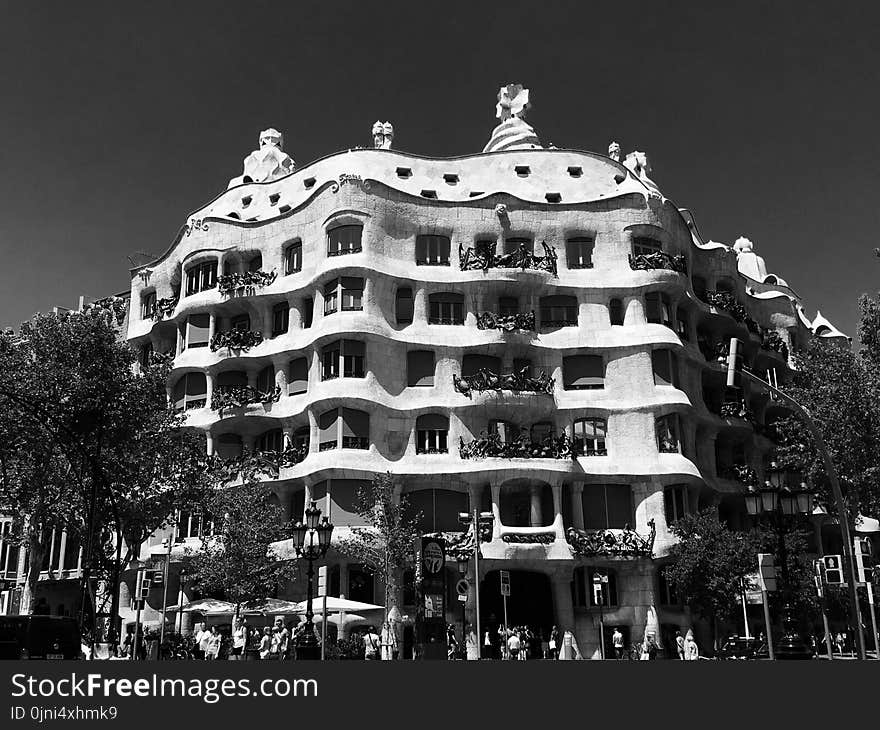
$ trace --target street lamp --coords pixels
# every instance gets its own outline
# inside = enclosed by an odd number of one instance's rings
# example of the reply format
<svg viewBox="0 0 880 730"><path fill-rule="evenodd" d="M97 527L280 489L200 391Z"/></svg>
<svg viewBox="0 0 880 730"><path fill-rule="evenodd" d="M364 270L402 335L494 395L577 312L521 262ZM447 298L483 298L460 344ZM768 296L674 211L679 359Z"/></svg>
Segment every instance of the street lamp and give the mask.
<svg viewBox="0 0 880 730"><path fill-rule="evenodd" d="M482 526L492 527L494 520L494 512L480 512L478 507L473 509L473 514L465 512L459 513L459 523L473 526L474 546L474 582L476 638L479 657L482 650L482 644L480 614L480 578L479 563L481 556L480 552L481 530Z"/></svg>
<svg viewBox="0 0 880 730"><path fill-rule="evenodd" d="M305 511L306 523L298 522L293 529L293 543L297 557L306 560L308 565L308 585L306 619L305 629L300 633L296 647L296 659L320 659L320 647L314 631L312 598L314 575L313 562L325 556L330 546L333 527L326 516L321 521L321 511L313 501Z"/></svg>
<svg viewBox="0 0 880 730"><path fill-rule="evenodd" d="M788 519L794 522L797 518L811 513L813 496L805 483L799 481L798 488L791 488L790 483L795 476L774 462L770 462L767 471L767 478L763 487L756 489L751 486L745 495L746 511L758 521L764 516L776 532L785 590L783 611L783 626L785 630L776 652L779 659L811 659L812 652L799 634L794 610L790 601L790 590L788 576L787 554L784 537Z"/></svg>

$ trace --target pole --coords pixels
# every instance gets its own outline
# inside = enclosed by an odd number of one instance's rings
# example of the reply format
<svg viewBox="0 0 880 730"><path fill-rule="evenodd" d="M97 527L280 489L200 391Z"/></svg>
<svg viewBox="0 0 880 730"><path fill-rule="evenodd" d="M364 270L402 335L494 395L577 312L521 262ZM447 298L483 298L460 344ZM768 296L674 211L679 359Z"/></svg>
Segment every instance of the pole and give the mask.
<svg viewBox="0 0 880 730"><path fill-rule="evenodd" d="M502 595L503 601L504 625L505 629L504 644L503 649L505 659L509 658L507 644L507 635L509 631L508 621L507 602L507 598L506 594Z"/></svg>
<svg viewBox="0 0 880 730"><path fill-rule="evenodd" d="M747 612L746 589L744 580L741 579L741 601L743 612L745 636L746 640L750 640L750 634L748 616Z"/></svg>
<svg viewBox="0 0 880 730"><path fill-rule="evenodd" d="M140 596L145 570L142 568L137 571L135 584L136 590L136 602L137 607L136 611L135 634L133 645L133 654L131 658L133 661L138 659L139 645L140 641L141 615L144 599Z"/></svg>
<svg viewBox="0 0 880 730"><path fill-rule="evenodd" d="M833 649L827 613L827 601L826 601L824 588L820 584L819 593L825 638L826 648L828 654L829 660L833 660Z"/></svg>
<svg viewBox="0 0 880 730"><path fill-rule="evenodd" d="M873 642L876 655L877 654L876 658L880 660L880 646L878 646L878 631L876 614L872 582L870 580L870 576L865 576L869 579L866 584L871 617L873 636Z"/></svg>
<svg viewBox="0 0 880 730"><path fill-rule="evenodd" d="M473 528L474 526L474 580L475 602L475 618L478 649L478 656L482 657L483 641L481 633L480 606L480 577L479 566L480 544L479 513L479 505L474 508Z"/></svg>
<svg viewBox="0 0 880 730"><path fill-rule="evenodd" d="M764 387L791 406L805 421L822 456L826 472L834 498L843 541L844 563L850 601L850 619L853 624L860 659L866 659L864 641L861 630L861 614L857 593L855 563L853 553L853 543L848 512L843 497L837 473L821 431L807 410L790 396L748 371L743 369L741 373L743 377Z"/></svg>
<svg viewBox="0 0 880 730"><path fill-rule="evenodd" d="M157 658L161 660L162 656L162 648L164 644L165 623L166 619L169 565L171 556L171 550L172 544L171 540L166 538L168 542L168 548L165 559L165 563L163 567L163 588L162 611L162 619L160 629L160 633L159 650Z"/></svg>
<svg viewBox="0 0 880 730"><path fill-rule="evenodd" d="M604 594L600 588L600 599L599 603L600 615L600 656L602 660L606 659L605 653L604 632L604 613L603 608Z"/></svg>
<svg viewBox="0 0 880 730"><path fill-rule="evenodd" d="M326 585L325 590L322 600L322 632L321 661L325 660L326 633L327 631L327 605ZM341 632L341 625L339 628Z"/></svg>
<svg viewBox="0 0 880 730"><path fill-rule="evenodd" d="M768 651L770 660L774 660L775 656L773 644L771 622L769 607L768 592L762 587L761 593L766 630Z"/></svg>

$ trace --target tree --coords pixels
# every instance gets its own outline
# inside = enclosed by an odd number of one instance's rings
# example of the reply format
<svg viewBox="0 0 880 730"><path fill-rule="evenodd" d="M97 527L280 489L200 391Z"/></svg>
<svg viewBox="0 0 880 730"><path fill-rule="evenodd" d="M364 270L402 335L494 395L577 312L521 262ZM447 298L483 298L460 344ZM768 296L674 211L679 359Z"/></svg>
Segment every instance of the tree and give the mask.
<svg viewBox="0 0 880 730"><path fill-rule="evenodd" d="M338 551L364 566L367 571L381 579L385 586L385 607L387 615L398 603L403 569L414 561L416 539L421 535L417 527L418 515L411 517L407 495L396 495L395 483L390 473L377 475L368 487L359 487L356 499L356 510L368 526L352 528L350 538L340 541Z"/></svg>
<svg viewBox="0 0 880 730"><path fill-rule="evenodd" d="M214 490L208 495L204 505L204 512L214 518L215 531L212 537L203 538L199 549L189 550L187 568L195 586L201 593L220 595L236 605L236 616L244 603L257 601L276 596L279 586L295 577L297 569L294 561L282 559L272 547L272 543L292 538L293 523L284 520L281 508L271 502L271 491L266 485L258 482L251 482L238 487Z"/></svg>
<svg viewBox="0 0 880 730"><path fill-rule="evenodd" d="M203 440L182 428L184 417L168 409L166 384L171 358L158 358L146 367L137 367L135 351L118 335L125 307L122 300L112 298L96 303L82 312L37 315L16 334L8 330L0 336L0 503L16 517L17 539L29 548L29 570L23 605L25 612L32 610L33 596L51 529L62 529L83 538L82 595L92 597L93 577L106 579L114 618L118 615L118 590L121 568L149 534L166 522L178 506L188 503L210 478ZM82 607L85 614L95 611L94 599Z"/></svg>
<svg viewBox="0 0 880 730"><path fill-rule="evenodd" d="M743 577L756 571L756 556L761 539L757 533L744 533L731 530L719 520L715 508L710 508L698 514L684 516L673 525L672 531L679 541L669 550L673 562L664 568L666 579L674 585L682 598L697 613L709 622L717 646L717 621L732 618L740 604Z"/></svg>

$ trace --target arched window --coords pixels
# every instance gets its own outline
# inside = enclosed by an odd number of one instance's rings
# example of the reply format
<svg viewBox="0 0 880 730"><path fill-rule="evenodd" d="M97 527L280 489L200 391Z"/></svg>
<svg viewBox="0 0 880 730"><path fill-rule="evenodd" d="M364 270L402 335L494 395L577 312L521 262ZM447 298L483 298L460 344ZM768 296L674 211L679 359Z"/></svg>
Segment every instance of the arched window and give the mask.
<svg viewBox="0 0 880 730"><path fill-rule="evenodd" d="M645 294L645 313L647 322L651 323L662 324L668 327L672 328L672 322L670 310L670 300L667 294L659 292L649 292Z"/></svg>
<svg viewBox="0 0 880 730"><path fill-rule="evenodd" d="M294 430L292 438L292 446L297 449L301 449L308 450L310 441L310 426L303 426Z"/></svg>
<svg viewBox="0 0 880 730"><path fill-rule="evenodd" d="M574 421L574 437L573 437L575 452L578 456L607 456L607 429L606 420L602 418L585 418Z"/></svg>
<svg viewBox="0 0 880 730"><path fill-rule="evenodd" d="M563 385L565 390L586 389L604 389L605 370L604 361L602 355L571 355L563 358Z"/></svg>
<svg viewBox="0 0 880 730"><path fill-rule="evenodd" d="M440 235L419 235L416 239L416 261L417 265L435 266L450 266L450 238Z"/></svg>
<svg viewBox="0 0 880 730"><path fill-rule="evenodd" d="M504 254L510 254L517 253L522 248L532 254L534 247L532 239L519 237L514 237L512 238L505 238L502 245Z"/></svg>
<svg viewBox="0 0 880 730"><path fill-rule="evenodd" d="M243 371L223 371L217 375L216 384L218 388L246 387L248 383L247 373Z"/></svg>
<svg viewBox="0 0 880 730"><path fill-rule="evenodd" d="M342 448L361 449L369 449L370 442L369 435L369 414L358 410L346 408L336 408L321 414L319 418L319 450L323 451L336 448L341 442Z"/></svg>
<svg viewBox="0 0 880 730"><path fill-rule="evenodd" d="M519 311L519 305L518 298L514 296L501 296L498 301L498 314L501 316L509 316L517 314Z"/></svg>
<svg viewBox="0 0 880 730"><path fill-rule="evenodd" d="M314 301L312 297L307 297L302 300L302 328L308 328L312 327L314 307Z"/></svg>
<svg viewBox="0 0 880 730"><path fill-rule="evenodd" d="M152 319L155 314L156 310L157 296L155 291L150 291L146 292L142 292L140 297L141 305L141 319Z"/></svg>
<svg viewBox="0 0 880 730"><path fill-rule="evenodd" d="M185 295L188 296L201 291L212 289L216 287L217 271L217 260L211 260L196 264L186 269L186 284Z"/></svg>
<svg viewBox="0 0 880 730"><path fill-rule="evenodd" d="M322 380L329 380L341 376L351 378L365 378L365 343L354 340L338 340L323 347L321 351L322 361Z"/></svg>
<svg viewBox="0 0 880 730"><path fill-rule="evenodd" d="M274 338L287 333L289 326L289 316L290 306L286 301L273 306L272 313L272 337Z"/></svg>
<svg viewBox="0 0 880 730"><path fill-rule="evenodd" d="M414 350L407 352L407 387L432 387L434 384L435 362L433 351Z"/></svg>
<svg viewBox="0 0 880 730"><path fill-rule="evenodd" d="M399 287L396 292L395 305L395 309L396 321L398 325L412 323L414 310L413 293L411 287Z"/></svg>
<svg viewBox="0 0 880 730"><path fill-rule="evenodd" d="M284 450L284 443L283 432L281 428L276 428L263 432L257 440L256 447L256 451L260 453L269 452L280 452Z"/></svg>
<svg viewBox="0 0 880 730"><path fill-rule="evenodd" d="M221 459L232 459L240 457L243 451L243 446L241 436L234 434L222 434L215 439L215 452Z"/></svg>
<svg viewBox="0 0 880 730"><path fill-rule="evenodd" d="M696 275L692 277L692 286L695 296L701 300L705 300L706 296L707 286L706 281L704 277Z"/></svg>
<svg viewBox="0 0 880 730"><path fill-rule="evenodd" d="M201 372L191 372L185 374L176 382L173 394L173 406L175 410L186 410L205 407L207 395L207 383L205 374Z"/></svg>
<svg viewBox="0 0 880 730"><path fill-rule="evenodd" d="M615 298L610 300L609 305L609 316L611 325L624 325L624 313L623 304L620 299Z"/></svg>
<svg viewBox="0 0 880 730"><path fill-rule="evenodd" d="M463 325L464 321L464 298L462 294L447 292L442 292L429 295L429 313L428 320L429 324Z"/></svg>
<svg viewBox="0 0 880 730"><path fill-rule="evenodd" d="M662 386L669 386L678 387L678 362L675 353L667 349L657 349L652 351L652 365L655 385Z"/></svg>
<svg viewBox="0 0 880 730"><path fill-rule="evenodd" d="M288 386L288 395L294 395L307 392L308 386L308 360L304 357L300 357L291 361L289 365Z"/></svg>
<svg viewBox="0 0 880 730"><path fill-rule="evenodd" d="M664 504L666 521L668 526L671 526L681 518L689 513L688 502L688 493L687 486L683 484L675 484L664 487Z"/></svg>
<svg viewBox="0 0 880 730"><path fill-rule="evenodd" d="M516 425L507 421L491 419L488 423L488 430L490 434L498 435L502 443L509 443L520 436L521 429Z"/></svg>
<svg viewBox="0 0 880 730"><path fill-rule="evenodd" d="M578 320L578 305L576 297L568 295L553 295L540 297L540 318L542 327L552 327L577 326Z"/></svg>
<svg viewBox="0 0 880 730"><path fill-rule="evenodd" d="M259 271L262 267L262 256L260 253L256 253L248 260L247 265L247 271L252 272Z"/></svg>
<svg viewBox="0 0 880 730"><path fill-rule="evenodd" d="M449 421L446 416L439 414L426 414L418 417L416 423L416 453L421 454L448 453L448 439Z"/></svg>
<svg viewBox="0 0 880 730"><path fill-rule="evenodd" d="M144 370L150 366L154 349L151 342L147 342L140 350L139 363Z"/></svg>
<svg viewBox="0 0 880 730"><path fill-rule="evenodd" d="M342 225L331 229L328 233L328 256L335 256L352 253L356 253L362 251L362 233L363 227L360 225Z"/></svg>
<svg viewBox="0 0 880 730"><path fill-rule="evenodd" d="M303 262L302 255L302 242L298 240L291 243L284 249L285 275L292 274L301 271Z"/></svg>

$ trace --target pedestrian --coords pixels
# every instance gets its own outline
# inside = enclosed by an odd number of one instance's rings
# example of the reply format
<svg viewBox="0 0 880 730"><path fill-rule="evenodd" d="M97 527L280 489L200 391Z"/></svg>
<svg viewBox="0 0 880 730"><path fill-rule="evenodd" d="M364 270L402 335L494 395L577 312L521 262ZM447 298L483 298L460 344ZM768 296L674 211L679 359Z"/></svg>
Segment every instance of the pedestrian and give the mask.
<svg viewBox="0 0 880 730"><path fill-rule="evenodd" d="M211 632L204 623L202 625L202 629L198 637L198 641L200 653L202 659L207 659L207 652L209 643L211 636Z"/></svg>
<svg viewBox="0 0 880 730"><path fill-rule="evenodd" d="M260 639L259 648L258 648L260 659L263 660L270 658L272 646L272 631L268 626L263 629L263 633Z"/></svg>
<svg viewBox="0 0 880 730"><path fill-rule="evenodd" d="M452 660L457 658L458 646L459 646L458 641L455 635L455 627L451 624L447 624L447 659Z"/></svg>
<svg viewBox="0 0 880 730"><path fill-rule="evenodd" d="M518 660L520 649L520 639L518 633L514 630L509 633L506 646L508 655L511 660Z"/></svg>
<svg viewBox="0 0 880 730"><path fill-rule="evenodd" d="M553 625L551 630L548 644L550 653L549 658L554 660L558 659L559 653L559 632L557 626Z"/></svg>
<svg viewBox="0 0 880 730"><path fill-rule="evenodd" d="M612 643L616 660L622 660L624 652L624 638L622 633L620 627L616 627L612 635Z"/></svg>
<svg viewBox="0 0 880 730"><path fill-rule="evenodd" d="M679 661L680 660L684 660L685 656L685 641L682 635L680 630L675 631L675 642Z"/></svg>
<svg viewBox="0 0 880 730"><path fill-rule="evenodd" d="M222 640L222 638L216 626L212 626L207 638L205 653L205 660L217 660L219 656Z"/></svg>
<svg viewBox="0 0 880 730"><path fill-rule="evenodd" d="M699 659L699 651L698 646L694 638L693 631L689 628L685 637L685 643L684 647L685 653L684 660L695 660Z"/></svg>
<svg viewBox="0 0 880 730"><path fill-rule="evenodd" d="M567 629L563 632L561 645L558 658L560 660L578 660L582 659L575 636L570 630Z"/></svg>
<svg viewBox="0 0 880 730"><path fill-rule="evenodd" d="M284 625L283 620L277 616L273 629L271 657L279 661L284 659L289 646L289 631Z"/></svg>
<svg viewBox="0 0 880 730"><path fill-rule="evenodd" d="M467 660L477 660L480 658L478 653L479 649L476 633L472 625L468 624L466 628L466 651L465 655Z"/></svg>
<svg viewBox="0 0 880 730"><path fill-rule="evenodd" d="M232 647L230 657L231 660L241 660L244 654L248 635L248 627L245 617L235 617L232 635Z"/></svg>
<svg viewBox="0 0 880 730"><path fill-rule="evenodd" d="M482 658L492 659L494 656L493 646L489 630L487 629L484 634L483 645L483 654Z"/></svg>
<svg viewBox="0 0 880 730"><path fill-rule="evenodd" d="M538 635L538 640L540 644L540 655L542 659L546 660L550 658L549 641L545 637L544 633L542 628Z"/></svg>
<svg viewBox="0 0 880 730"><path fill-rule="evenodd" d="M370 625L364 639L364 660L374 660L378 659L380 644L380 638L376 633L375 627Z"/></svg>
<svg viewBox="0 0 880 730"><path fill-rule="evenodd" d="M126 658L131 659L133 658L133 648L134 638L133 627L129 626L126 632L122 645L122 651Z"/></svg>

